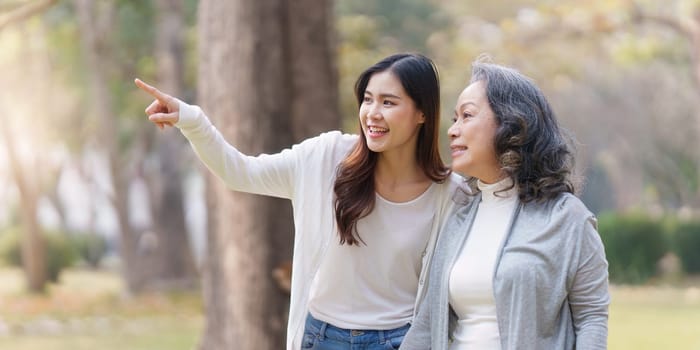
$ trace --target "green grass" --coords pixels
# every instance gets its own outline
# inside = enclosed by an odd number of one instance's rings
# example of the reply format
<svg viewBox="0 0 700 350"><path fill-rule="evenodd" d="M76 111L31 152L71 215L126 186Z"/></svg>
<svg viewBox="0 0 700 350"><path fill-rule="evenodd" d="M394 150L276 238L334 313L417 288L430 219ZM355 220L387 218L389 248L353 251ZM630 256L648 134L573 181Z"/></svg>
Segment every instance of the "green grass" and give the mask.
<svg viewBox="0 0 700 350"><path fill-rule="evenodd" d="M60 284L50 286L43 295L29 295L24 292L24 280L20 270L3 268L0 271L0 349L27 350L49 349L54 350L85 350L89 349L114 350L144 350L165 349L182 350L195 348L203 325L202 307L199 293L179 294L149 294L129 298L122 295L123 287L120 277L113 272L82 270L69 270L62 275Z"/></svg>
<svg viewBox="0 0 700 350"><path fill-rule="evenodd" d="M615 286L611 288L612 301L610 309L609 334L609 349L615 350L620 349L650 350L667 349L700 350L700 288L697 283L695 286L675 287L629 287Z"/></svg>
<svg viewBox="0 0 700 350"><path fill-rule="evenodd" d="M27 350L49 349L54 350L155 350L159 349L180 350L195 348L203 327L203 316L201 300L199 293L173 295L153 294L130 298L123 297L121 277L112 272L72 269L63 274L60 285L51 286L44 295L28 295L23 291L24 279L18 269L0 268L0 349ZM611 286L612 303L610 310L609 337L609 350L681 349L686 350L700 350L700 280L681 287L646 286L642 287Z"/></svg>

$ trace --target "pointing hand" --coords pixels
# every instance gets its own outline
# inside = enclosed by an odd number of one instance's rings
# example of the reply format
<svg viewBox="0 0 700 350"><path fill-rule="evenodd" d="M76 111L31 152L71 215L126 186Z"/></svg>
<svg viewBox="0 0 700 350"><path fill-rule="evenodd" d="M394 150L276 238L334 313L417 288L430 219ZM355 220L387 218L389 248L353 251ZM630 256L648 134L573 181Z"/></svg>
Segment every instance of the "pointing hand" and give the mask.
<svg viewBox="0 0 700 350"><path fill-rule="evenodd" d="M148 93L156 99L147 107L145 111L148 116L150 121L157 125L160 129L164 129L165 126L172 126L179 121L179 101L175 98L162 92L156 88L143 82L139 79L135 79L135 84L141 89Z"/></svg>

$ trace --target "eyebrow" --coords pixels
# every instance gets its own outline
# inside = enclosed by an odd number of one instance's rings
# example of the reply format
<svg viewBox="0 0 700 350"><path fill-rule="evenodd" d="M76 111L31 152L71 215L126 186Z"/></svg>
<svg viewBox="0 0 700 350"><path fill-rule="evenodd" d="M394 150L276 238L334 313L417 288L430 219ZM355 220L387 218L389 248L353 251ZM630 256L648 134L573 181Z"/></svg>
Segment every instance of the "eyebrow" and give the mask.
<svg viewBox="0 0 700 350"><path fill-rule="evenodd" d="M386 93L384 94L379 94L379 97L384 98L390 98L401 99L401 97L393 94ZM374 96L373 95L369 90L368 92L366 89L365 94L369 94L370 96Z"/></svg>
<svg viewBox="0 0 700 350"><path fill-rule="evenodd" d="M472 106L477 107L477 105L475 103L471 102L466 102L462 104L461 104L458 109L454 110L455 114L456 115L460 113L457 111L463 110L469 105L474 105Z"/></svg>

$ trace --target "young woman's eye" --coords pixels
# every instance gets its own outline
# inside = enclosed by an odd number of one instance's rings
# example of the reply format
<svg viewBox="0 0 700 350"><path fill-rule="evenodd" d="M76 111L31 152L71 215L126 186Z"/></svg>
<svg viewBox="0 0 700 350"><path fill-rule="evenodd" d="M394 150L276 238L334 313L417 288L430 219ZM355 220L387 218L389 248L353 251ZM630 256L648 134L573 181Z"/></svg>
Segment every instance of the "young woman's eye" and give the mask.
<svg viewBox="0 0 700 350"><path fill-rule="evenodd" d="M363 99L363 103L369 103L371 102L371 98L368 96L364 96Z"/></svg>
<svg viewBox="0 0 700 350"><path fill-rule="evenodd" d="M383 105L391 106L395 105L395 103L391 101L387 100L386 99L383 103L385 104Z"/></svg>
<svg viewBox="0 0 700 350"><path fill-rule="evenodd" d="M466 112L462 115L464 119L465 117L465 119L473 117L473 115L469 113Z"/></svg>

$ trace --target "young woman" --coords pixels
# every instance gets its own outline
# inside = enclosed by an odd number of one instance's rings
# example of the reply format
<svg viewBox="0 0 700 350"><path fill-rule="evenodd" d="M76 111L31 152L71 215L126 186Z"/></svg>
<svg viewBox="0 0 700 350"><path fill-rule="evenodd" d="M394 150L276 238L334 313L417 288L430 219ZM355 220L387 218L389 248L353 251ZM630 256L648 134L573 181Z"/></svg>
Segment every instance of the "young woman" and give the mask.
<svg viewBox="0 0 700 350"><path fill-rule="evenodd" d="M442 219L452 206L452 192L460 183L459 177L451 174L442 162L438 152L439 108L439 85L436 67L427 57L413 54L397 54L386 58L364 71L356 82L355 91L359 109L360 135L349 135L334 131L310 139L274 155L246 156L227 143L198 107L186 104L138 80L136 84L157 99L146 110L150 120L160 126L175 124L189 140L201 160L233 190L289 198L294 207L295 239L287 348L348 349L361 343L364 349L398 348L423 294L424 278Z"/></svg>
<svg viewBox="0 0 700 350"><path fill-rule="evenodd" d="M449 129L454 171L466 175L475 191L465 197L465 205L456 210L440 235L430 270L428 291L414 322L400 349L475 350L606 349L609 302L607 264L602 243L596 229L596 219L574 195L570 176L572 157L551 108L542 93L528 78L509 68L478 62L473 65L471 84L461 93L456 105L454 123Z"/></svg>

